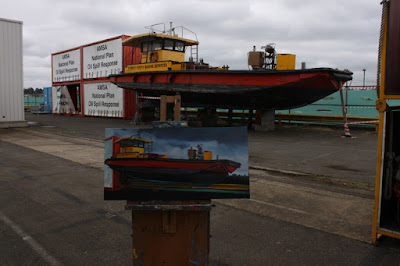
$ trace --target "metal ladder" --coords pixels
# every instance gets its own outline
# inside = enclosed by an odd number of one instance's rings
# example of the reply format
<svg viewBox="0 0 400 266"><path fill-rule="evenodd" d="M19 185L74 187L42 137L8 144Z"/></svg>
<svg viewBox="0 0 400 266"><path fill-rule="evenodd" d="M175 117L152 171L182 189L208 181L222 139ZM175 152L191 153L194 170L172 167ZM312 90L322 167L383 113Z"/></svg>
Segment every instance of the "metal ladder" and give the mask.
<svg viewBox="0 0 400 266"><path fill-rule="evenodd" d="M193 62L198 63L198 45L192 45L194 46L190 46L190 56L193 60Z"/></svg>

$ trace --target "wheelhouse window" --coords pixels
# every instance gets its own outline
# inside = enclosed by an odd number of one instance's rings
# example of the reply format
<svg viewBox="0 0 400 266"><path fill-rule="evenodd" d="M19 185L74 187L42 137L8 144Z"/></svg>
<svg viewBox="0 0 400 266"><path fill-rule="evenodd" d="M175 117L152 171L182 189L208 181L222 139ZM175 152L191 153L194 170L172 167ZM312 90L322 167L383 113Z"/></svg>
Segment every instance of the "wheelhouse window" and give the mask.
<svg viewBox="0 0 400 266"><path fill-rule="evenodd" d="M185 51L185 47L184 42L176 41L175 46L175 50L180 52L184 52Z"/></svg>
<svg viewBox="0 0 400 266"><path fill-rule="evenodd" d="M150 50L151 50L151 43L149 42L143 42L141 45L141 50L142 52L146 52Z"/></svg>
<svg viewBox="0 0 400 266"><path fill-rule="evenodd" d="M158 41L153 41L152 44L152 50L161 50L162 48L162 41L160 40L156 40Z"/></svg>
<svg viewBox="0 0 400 266"><path fill-rule="evenodd" d="M134 140L134 147L139 147L140 141L136 140Z"/></svg>
<svg viewBox="0 0 400 266"><path fill-rule="evenodd" d="M167 50L173 50L174 48L174 41L170 40L164 40L164 49Z"/></svg>
<svg viewBox="0 0 400 266"><path fill-rule="evenodd" d="M176 51L181 52L185 52L185 43L181 41L165 39L164 40L160 40L148 41L142 43L141 45L141 49L142 53L145 53L149 51L164 50Z"/></svg>

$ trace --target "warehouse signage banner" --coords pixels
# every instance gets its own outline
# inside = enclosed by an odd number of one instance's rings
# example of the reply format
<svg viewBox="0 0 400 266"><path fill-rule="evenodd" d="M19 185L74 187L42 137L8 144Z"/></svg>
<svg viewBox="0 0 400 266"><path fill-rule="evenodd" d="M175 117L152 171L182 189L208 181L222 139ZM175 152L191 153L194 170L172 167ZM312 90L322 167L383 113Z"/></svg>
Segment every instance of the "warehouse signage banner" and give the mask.
<svg viewBox="0 0 400 266"><path fill-rule="evenodd" d="M80 80L81 69L80 50L78 49L71 51L54 55L52 57L52 62L53 82L60 82Z"/></svg>
<svg viewBox="0 0 400 266"><path fill-rule="evenodd" d="M85 116L93 116L116 117L123 117L123 90L115 85L111 83L93 83L89 84L84 84Z"/></svg>
<svg viewBox="0 0 400 266"><path fill-rule="evenodd" d="M70 94L68 88L65 86L54 86L53 88L52 86L53 104L53 113L62 114L75 114L76 110Z"/></svg>
<svg viewBox="0 0 400 266"><path fill-rule="evenodd" d="M89 79L93 78L106 77L112 74L119 74L122 70L122 39L121 38L89 46L83 48L83 66L84 70L83 75L84 79Z"/></svg>

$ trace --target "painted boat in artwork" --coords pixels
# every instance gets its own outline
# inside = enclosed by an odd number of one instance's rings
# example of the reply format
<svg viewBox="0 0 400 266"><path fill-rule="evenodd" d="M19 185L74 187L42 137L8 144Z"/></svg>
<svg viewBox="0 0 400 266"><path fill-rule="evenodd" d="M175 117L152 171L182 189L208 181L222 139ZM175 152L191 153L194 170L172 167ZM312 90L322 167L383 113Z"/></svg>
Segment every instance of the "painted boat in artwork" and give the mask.
<svg viewBox="0 0 400 266"><path fill-rule="evenodd" d="M190 148L188 151L188 159L173 159L166 156L144 151L152 144L152 141L133 137L127 137L116 140L114 144L116 152L111 158L105 160L105 164L124 175L130 181L140 181L161 182L191 184L212 184L220 182L228 178L241 164L232 160L222 159L212 160L212 152L207 151L203 152L198 144L198 150Z"/></svg>

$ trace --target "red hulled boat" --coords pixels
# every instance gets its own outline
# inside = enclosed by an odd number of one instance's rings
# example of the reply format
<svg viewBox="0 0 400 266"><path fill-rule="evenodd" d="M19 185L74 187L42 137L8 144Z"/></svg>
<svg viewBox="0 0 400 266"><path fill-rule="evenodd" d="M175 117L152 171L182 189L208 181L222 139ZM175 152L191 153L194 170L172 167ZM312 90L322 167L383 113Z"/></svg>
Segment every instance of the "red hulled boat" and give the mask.
<svg viewBox="0 0 400 266"><path fill-rule="evenodd" d="M321 68L317 69L295 70L255 70L251 71L231 70L195 70L163 71L128 73L111 76L111 81L118 86L126 89L130 89L142 92L147 96L173 95L180 94L182 98L182 106L196 106L249 109L285 109L299 107L312 103L337 91L342 87L343 83L352 79L352 73L328 68Z"/></svg>
<svg viewBox="0 0 400 266"><path fill-rule="evenodd" d="M132 46L132 62L138 62L127 66L123 73L110 76L110 81L122 88L135 90L147 96L174 95L180 94L182 98L181 105L185 107L205 107L247 109L285 109L299 107L312 103L339 90L345 82L352 79L352 72L328 68L319 68L295 70L295 55L281 54L276 53L274 43L261 47L263 51L256 51L255 47L248 55L248 66L253 70L229 70L229 66L211 67L198 58L198 45L197 36L192 39L183 38L184 29L182 26L182 36L178 38L177 26L168 30L164 29L161 33L156 33L156 27L150 26L150 33L134 36L124 41L123 46ZM185 60L185 52L190 49L189 60Z"/></svg>

